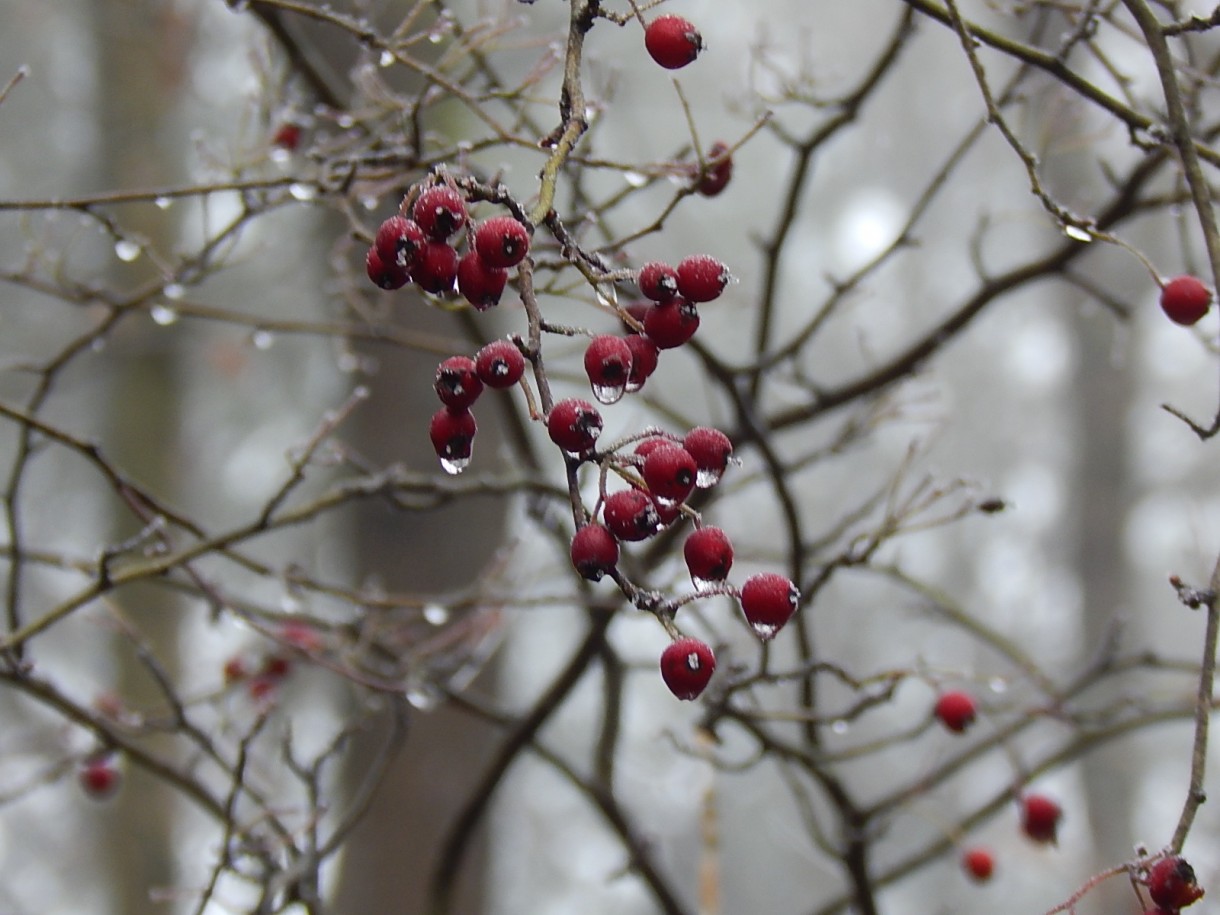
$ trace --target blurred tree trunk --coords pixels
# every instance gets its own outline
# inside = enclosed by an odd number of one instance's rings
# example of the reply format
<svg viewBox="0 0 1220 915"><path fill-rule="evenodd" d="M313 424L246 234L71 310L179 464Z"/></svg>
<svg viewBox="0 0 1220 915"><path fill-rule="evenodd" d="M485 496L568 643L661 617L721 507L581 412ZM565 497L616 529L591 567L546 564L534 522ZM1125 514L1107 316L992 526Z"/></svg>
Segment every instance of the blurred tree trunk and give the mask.
<svg viewBox="0 0 1220 915"><path fill-rule="evenodd" d="M96 57L98 139L95 188L142 188L182 178L179 154L187 145L175 132L174 114L180 104L192 32L187 21L169 5L150 0L128 0L118 3L82 4L82 15L90 17ZM109 345L122 356L104 361L108 377L98 379L98 388L106 391L103 442L111 460L142 485L172 504L181 482L175 473L181 400L173 333L138 317L123 324ZM125 789L107 818L107 827L127 840L101 843L114 894L109 910L118 913L149 911L151 890L175 886L175 801L165 784L129 767ZM125 589L118 606L134 623L149 648L173 679L178 667L179 610L162 588ZM163 709L166 701L126 640L117 635L109 646L115 653L115 690L136 709ZM174 240L174 215L148 207L131 207L121 211L120 224L165 250ZM141 257L132 264L115 263L114 278L123 289L156 277L149 257ZM120 506L107 538L114 544L136 535L143 525Z"/></svg>

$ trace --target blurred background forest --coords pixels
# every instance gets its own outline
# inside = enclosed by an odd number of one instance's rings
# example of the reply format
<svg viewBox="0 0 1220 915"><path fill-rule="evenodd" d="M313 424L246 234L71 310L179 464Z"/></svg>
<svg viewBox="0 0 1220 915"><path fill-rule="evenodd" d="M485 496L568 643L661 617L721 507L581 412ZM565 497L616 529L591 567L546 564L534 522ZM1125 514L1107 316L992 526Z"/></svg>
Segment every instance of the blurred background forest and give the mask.
<svg viewBox="0 0 1220 915"><path fill-rule="evenodd" d="M153 912L796 913L863 911L861 872L876 912L1050 911L1095 873L1169 844L1188 792L1203 616L1181 605L1168 575L1205 589L1220 546L1216 448L1161 404L1209 425L1218 397L1215 315L1186 330L1160 314L1156 279L1193 271L1213 284L1198 220L1163 128L1164 90L1146 39L1122 2L676 1L661 8L696 20L707 48L691 68L668 74L645 57L638 23L599 21L584 39L583 86L589 130L560 177L555 210L618 269L705 251L729 263L737 282L703 312L698 351L667 353L641 396L606 409L608 440L646 426L714 425L732 433L741 463L700 511L733 534L741 567L782 568L803 586L806 630L761 649L722 599L703 602L688 625L717 645L718 677L761 677L698 703L676 702L655 672L666 631L607 583L581 584L568 564L565 466L515 390L481 406L474 463L459 478L442 474L426 434L436 362L527 326L514 293L488 314L369 285L362 260L372 232L431 166L499 179L519 201L532 202L547 153L537 141L557 125L570 3L554 1L5 0L0 48L0 464L5 622L0 700L0 914ZM976 46L995 102L1036 163L1040 201L1018 153L993 124L949 10L1056 61L1133 117L993 42ZM1220 43L1203 27L1172 36L1192 126L1205 153L1220 127ZM534 241L548 321L606 329L616 320L542 229ZM1066 810L1055 848L1022 836L1012 800L1029 783L1056 796ZM685 196L696 141L734 144L734 178L720 197ZM971 689L984 711L978 730L950 738L930 718L935 693L951 684ZM1185 849L1204 885L1220 896L1217 810L1204 803ZM662 589L690 590L674 541L633 555L632 571ZM552 385L588 397L575 340L548 341ZM102 802L84 795L77 774L100 754L116 762L123 784ZM1076 912L1141 912L1125 878L1090 891ZM994 850L997 875L980 885L963 876L956 854L966 842ZM1213 15L1201 1L1151 4L1166 22ZM842 676L813 696L813 665L801 639Z"/></svg>

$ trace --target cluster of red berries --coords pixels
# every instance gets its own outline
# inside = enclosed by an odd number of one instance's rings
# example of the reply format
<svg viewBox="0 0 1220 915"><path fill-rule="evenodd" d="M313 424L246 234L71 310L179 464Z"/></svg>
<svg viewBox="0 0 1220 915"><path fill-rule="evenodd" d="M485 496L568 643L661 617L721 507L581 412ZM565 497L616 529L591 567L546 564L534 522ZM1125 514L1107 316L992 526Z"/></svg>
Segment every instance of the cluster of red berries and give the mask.
<svg viewBox="0 0 1220 915"><path fill-rule="evenodd" d="M1212 298L1211 291L1196 277L1189 275L1183 275L1167 281L1162 287L1160 297L1160 305L1166 316L1176 323L1186 326L1193 325L1203 318L1210 309Z"/></svg>
<svg viewBox="0 0 1220 915"><path fill-rule="evenodd" d="M530 230L524 223L509 215L494 216L472 228L464 195L449 183L438 183L408 194L402 205L400 214L390 217L381 224L366 257L366 272L373 283L383 289L394 290L413 282L423 291L440 296L450 295L457 291L478 310L485 310L498 304L507 283L510 269L524 260L530 245ZM460 256L451 241L464 227L468 251Z"/></svg>
<svg viewBox="0 0 1220 915"><path fill-rule="evenodd" d="M470 408L485 388L506 389L516 384L525 371L525 360L519 348L510 340L502 339L486 344L473 357L453 356L441 362L436 371L434 388L443 405L432 417L429 430L430 438L443 468L451 474L460 473L470 462L477 424Z"/></svg>

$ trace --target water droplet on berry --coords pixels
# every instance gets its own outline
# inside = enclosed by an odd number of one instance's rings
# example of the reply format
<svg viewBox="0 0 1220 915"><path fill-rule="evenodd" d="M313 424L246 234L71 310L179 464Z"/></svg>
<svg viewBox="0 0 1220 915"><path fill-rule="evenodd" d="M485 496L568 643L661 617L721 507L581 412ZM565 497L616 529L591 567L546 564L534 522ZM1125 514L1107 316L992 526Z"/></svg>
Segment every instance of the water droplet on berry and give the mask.
<svg viewBox="0 0 1220 915"><path fill-rule="evenodd" d="M707 489L715 486L720 480L722 476L722 470L711 468L702 468L697 471L696 478L696 487L700 489Z"/></svg>
<svg viewBox="0 0 1220 915"><path fill-rule="evenodd" d="M454 458L441 457L439 460L442 467L446 472L452 475L457 475L463 472L470 463L470 457Z"/></svg>
<svg viewBox="0 0 1220 915"><path fill-rule="evenodd" d="M752 622L750 625L756 636L763 641L768 641L773 638L780 628L778 625L758 622Z"/></svg>
<svg viewBox="0 0 1220 915"><path fill-rule="evenodd" d="M430 624L434 626L440 626L445 624L449 619L449 611L447 607L439 604L426 604L422 611L424 619Z"/></svg>
<svg viewBox="0 0 1220 915"><path fill-rule="evenodd" d="M129 239L120 239L114 246L116 256L123 262L131 262L137 259L141 254L143 249L141 245L133 240Z"/></svg>
<svg viewBox="0 0 1220 915"><path fill-rule="evenodd" d="M303 202L313 200L317 194L317 190L316 186L301 182L294 182L289 187L289 193L295 199Z"/></svg>
<svg viewBox="0 0 1220 915"><path fill-rule="evenodd" d="M275 338L273 333L264 329L253 331L250 338L251 343L256 349L265 351L273 345Z"/></svg>
<svg viewBox="0 0 1220 915"><path fill-rule="evenodd" d="M178 319L178 313L172 308L163 304L156 304L151 307L150 312L150 316L155 323L161 326L168 326L174 324Z"/></svg>
<svg viewBox="0 0 1220 915"><path fill-rule="evenodd" d="M625 385L591 385L594 398L600 403L604 405L612 404L620 400L627 389Z"/></svg>

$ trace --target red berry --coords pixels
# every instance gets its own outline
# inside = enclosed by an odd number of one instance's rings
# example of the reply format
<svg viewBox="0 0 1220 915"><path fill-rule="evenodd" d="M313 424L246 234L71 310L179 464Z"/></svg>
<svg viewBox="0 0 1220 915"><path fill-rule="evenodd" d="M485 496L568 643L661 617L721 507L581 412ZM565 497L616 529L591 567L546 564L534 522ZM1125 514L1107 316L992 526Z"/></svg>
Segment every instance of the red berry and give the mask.
<svg viewBox="0 0 1220 915"><path fill-rule="evenodd" d="M950 691L942 694L937 701L935 707L935 715L948 730L955 733L960 733L966 730L976 717L976 707L974 699L967 693L960 691Z"/></svg>
<svg viewBox="0 0 1220 915"><path fill-rule="evenodd" d="M412 211L414 219L430 238L437 241L445 241L461 228L467 222L467 213L464 200L458 191L445 185L437 185L426 189L417 198Z"/></svg>
<svg viewBox="0 0 1220 915"><path fill-rule="evenodd" d="M679 69L693 62L703 48L701 35L689 21L677 15L663 15L649 23L645 31L645 45L648 52L655 62L667 69Z"/></svg>
<svg viewBox="0 0 1220 915"><path fill-rule="evenodd" d="M457 281L459 293L480 312L498 305L508 279L508 274L506 270L489 266L474 252L467 252L459 261L457 267Z"/></svg>
<svg viewBox="0 0 1220 915"><path fill-rule="evenodd" d="M1147 884L1151 898L1160 908L1173 911L1190 905L1199 900L1205 893L1197 884L1195 872L1190 864L1180 856L1172 855L1158 860L1148 871Z"/></svg>
<svg viewBox="0 0 1220 915"><path fill-rule="evenodd" d="M399 216L392 216L384 221L378 229L374 245L383 263L394 264L409 269L418 256L427 239L424 232L415 221Z"/></svg>
<svg viewBox="0 0 1220 915"><path fill-rule="evenodd" d="M710 488L718 482L727 467L733 448L730 438L721 431L710 427L697 427L690 430L683 439L682 445L695 459L699 471L696 480L696 486L703 489Z"/></svg>
<svg viewBox="0 0 1220 915"><path fill-rule="evenodd" d="M632 355L631 367L626 386L626 392L634 392L640 390L646 381L656 370L659 360L659 350L655 343L647 336L632 333L623 338Z"/></svg>
<svg viewBox="0 0 1220 915"><path fill-rule="evenodd" d="M602 404L610 404L619 400L626 389L633 361L632 350L623 338L612 335L600 335L593 338L584 354L584 367L596 399Z"/></svg>
<svg viewBox="0 0 1220 915"><path fill-rule="evenodd" d="M642 469L642 474L652 496L658 503L672 505L683 502L694 489L698 469L695 459L681 446L668 442L651 450L646 456Z"/></svg>
<svg viewBox="0 0 1220 915"><path fill-rule="evenodd" d="M603 506L603 518L611 533L620 540L631 542L644 540L656 533L660 525L660 519L652 499L645 493L637 489L629 489L609 494Z"/></svg>
<svg viewBox="0 0 1220 915"><path fill-rule="evenodd" d="M590 523L581 527L576 533L571 542L570 553L572 564L583 578L592 581L598 581L617 564L619 556L618 543L608 528L600 523Z"/></svg>
<svg viewBox="0 0 1220 915"><path fill-rule="evenodd" d="M381 289L388 290L395 290L405 285L411 278L407 269L394 263L386 263L378 253L377 248L374 246L369 248L366 257L366 272L370 280Z"/></svg>
<svg viewBox="0 0 1220 915"><path fill-rule="evenodd" d="M1062 815L1061 807L1053 800L1041 794L1027 794L1020 799L1023 832L1031 839L1042 844L1057 844L1057 827Z"/></svg>
<svg viewBox="0 0 1220 915"><path fill-rule="evenodd" d="M459 473L469 464L477 425L473 414L466 410L453 410L443 406L431 419L429 430L430 438L443 468L450 473Z"/></svg>
<svg viewBox="0 0 1220 915"><path fill-rule="evenodd" d="M443 241L429 240L421 248L411 269L411 277L421 289L433 294L446 294L453 291L458 269L458 254L452 247Z"/></svg>
<svg viewBox="0 0 1220 915"><path fill-rule="evenodd" d="M691 576L695 582L718 582L726 579L732 566L734 554L731 542L723 530L717 527L706 526L694 530L686 539L683 549L683 554Z"/></svg>
<svg viewBox="0 0 1220 915"><path fill-rule="evenodd" d="M646 312L650 308L652 303L646 300L636 300L622 306L622 310L642 326ZM628 334L633 335L639 335L640 332L624 320L622 323L624 331Z"/></svg>
<svg viewBox="0 0 1220 915"><path fill-rule="evenodd" d="M645 332L660 350L679 347L689 341L699 327L700 317L694 305L685 299L676 298L662 303L656 303L646 311L644 322Z"/></svg>
<svg viewBox="0 0 1220 915"><path fill-rule="evenodd" d="M666 302L678 294L678 276L674 268L662 262L650 262L643 265L637 273L637 285L642 295L653 302Z"/></svg>
<svg viewBox="0 0 1220 915"><path fill-rule="evenodd" d="M475 357L476 367L479 378L487 386L494 389L506 389L512 387L523 375L525 368L525 360L517 346L508 340L498 340L487 344L479 350Z"/></svg>
<svg viewBox="0 0 1220 915"><path fill-rule="evenodd" d="M530 234L526 226L511 216L500 216L490 218L477 227L474 237L474 247L479 257L490 266L504 269L512 267L521 262L528 252L530 245Z"/></svg>
<svg viewBox="0 0 1220 915"><path fill-rule="evenodd" d="M464 410L470 407L482 393L483 383L479 376L475 360L465 356L453 356L441 362L436 371L434 387L439 398L449 408L456 411Z"/></svg>
<svg viewBox="0 0 1220 915"><path fill-rule="evenodd" d="M759 573L749 578L741 588L740 601L745 616L757 636L764 641L770 640L796 611L800 594L795 584L787 578L776 573Z"/></svg>
<svg viewBox="0 0 1220 915"><path fill-rule="evenodd" d="M287 122L280 125L276 130L272 138L272 144L279 148L290 151L296 150L299 144L302 131L300 125L292 122Z"/></svg>
<svg viewBox="0 0 1220 915"><path fill-rule="evenodd" d="M244 660L241 656L234 656L227 659L224 663L222 670L223 677L226 684L231 684L245 679L250 673Z"/></svg>
<svg viewBox="0 0 1220 915"><path fill-rule="evenodd" d="M78 773L79 784L87 796L96 800L104 800L116 794L121 782L121 774L110 754L101 754L90 758L84 762Z"/></svg>
<svg viewBox="0 0 1220 915"><path fill-rule="evenodd" d="M636 445L634 449L634 453L639 459L638 463L642 466L643 460L653 451L662 446L673 443L669 439L658 437L652 437L643 440Z"/></svg>
<svg viewBox="0 0 1220 915"><path fill-rule="evenodd" d="M677 698L683 700L693 700L705 689L715 670L715 657L709 645L695 638L683 637L672 642L663 652L660 661L661 675L666 685Z"/></svg>
<svg viewBox="0 0 1220 915"><path fill-rule="evenodd" d="M980 847L972 847L963 853L961 861L963 868L970 877L979 883L990 879L994 871L994 859L992 853L987 849Z"/></svg>
<svg viewBox="0 0 1220 915"><path fill-rule="evenodd" d="M1194 276L1184 275L1170 280L1163 286L1160 297L1160 305L1165 314L1173 321L1182 325L1192 325L1198 322L1209 310L1212 298L1211 293L1205 285Z"/></svg>
<svg viewBox="0 0 1220 915"><path fill-rule="evenodd" d="M702 195L710 197L716 196L723 191L731 179L733 163L728 147L725 143L717 141L707 150L707 168L696 184L696 191Z"/></svg>
<svg viewBox="0 0 1220 915"><path fill-rule="evenodd" d="M580 454L591 450L602 430L603 422L601 415L593 405L575 398L562 400L556 403L547 417L548 434L554 443L569 453Z"/></svg>
<svg viewBox="0 0 1220 915"><path fill-rule="evenodd" d="M719 297L731 277L727 267L717 259L705 254L687 256L676 267L679 294L694 303L709 302Z"/></svg>

